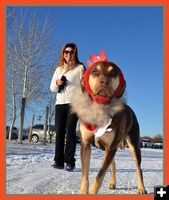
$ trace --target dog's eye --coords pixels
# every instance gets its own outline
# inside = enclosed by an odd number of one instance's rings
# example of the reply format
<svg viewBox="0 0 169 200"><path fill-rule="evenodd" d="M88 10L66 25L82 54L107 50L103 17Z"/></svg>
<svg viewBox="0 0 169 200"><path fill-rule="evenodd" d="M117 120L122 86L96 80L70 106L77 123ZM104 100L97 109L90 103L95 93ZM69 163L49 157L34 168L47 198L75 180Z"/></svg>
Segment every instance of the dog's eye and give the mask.
<svg viewBox="0 0 169 200"><path fill-rule="evenodd" d="M115 71L113 70L110 75L112 76L110 77L115 77L116 75Z"/></svg>
<svg viewBox="0 0 169 200"><path fill-rule="evenodd" d="M116 74L114 71L110 71L112 72L107 73L107 76L111 78L113 78L117 75Z"/></svg>
<svg viewBox="0 0 169 200"><path fill-rule="evenodd" d="M99 71L94 69L92 72L92 74L98 76L99 75Z"/></svg>

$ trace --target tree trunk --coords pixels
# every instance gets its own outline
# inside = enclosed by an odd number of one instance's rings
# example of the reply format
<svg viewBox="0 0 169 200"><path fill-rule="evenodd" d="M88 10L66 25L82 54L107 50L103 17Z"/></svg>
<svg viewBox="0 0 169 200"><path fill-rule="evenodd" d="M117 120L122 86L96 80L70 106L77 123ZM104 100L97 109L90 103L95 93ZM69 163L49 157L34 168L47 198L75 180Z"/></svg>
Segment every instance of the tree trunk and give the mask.
<svg viewBox="0 0 169 200"><path fill-rule="evenodd" d="M45 146L46 142L46 137L47 133L46 135L47 131L47 124L48 118L49 108L47 105L46 110L45 118L44 127L44 132L43 143Z"/></svg>
<svg viewBox="0 0 169 200"><path fill-rule="evenodd" d="M51 128L50 122L49 120L48 127L48 142L51 143L52 143L52 139Z"/></svg>
<svg viewBox="0 0 169 200"><path fill-rule="evenodd" d="M28 139L29 144L30 143L32 139L32 130L33 128L35 115L32 116L32 121L31 126L29 132Z"/></svg>
<svg viewBox="0 0 169 200"><path fill-rule="evenodd" d="M55 106L53 110L52 109L52 96L50 102L49 107L49 115L48 124L48 128L49 138L48 139L49 143L52 143L52 139L54 134L53 133L53 127L51 132L51 122L54 115L55 110Z"/></svg>
<svg viewBox="0 0 169 200"><path fill-rule="evenodd" d="M13 132L12 133L14 125L14 120L12 120L10 124L9 132L9 136L8 137L10 138L8 138L10 142L12 140L12 136Z"/></svg>
<svg viewBox="0 0 169 200"><path fill-rule="evenodd" d="M10 124L9 135L8 137L10 138L8 138L10 142L12 140L13 128L15 123L16 117L16 104L15 95L14 93L13 104L13 110L12 114L13 116Z"/></svg>
<svg viewBox="0 0 169 200"><path fill-rule="evenodd" d="M22 100L21 108L20 119L20 124L18 136L18 141L17 139L18 144L21 144L22 142L22 135L24 123L25 109L26 102L26 98L23 97Z"/></svg>

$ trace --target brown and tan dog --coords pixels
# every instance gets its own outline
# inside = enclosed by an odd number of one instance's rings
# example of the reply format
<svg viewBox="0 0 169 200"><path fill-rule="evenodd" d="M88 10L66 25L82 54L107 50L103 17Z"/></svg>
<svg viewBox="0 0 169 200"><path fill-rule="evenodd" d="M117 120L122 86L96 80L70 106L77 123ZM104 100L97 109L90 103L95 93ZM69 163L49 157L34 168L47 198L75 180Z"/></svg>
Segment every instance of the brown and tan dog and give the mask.
<svg viewBox="0 0 169 200"><path fill-rule="evenodd" d="M84 76L82 83L82 91L77 92L72 100L72 108L73 112L76 112L80 120L81 144L81 152L82 176L80 190L80 194L96 194L98 191L101 185L107 169L110 167L111 171L110 176L109 188L113 190L116 186L115 171L116 171L114 157L117 150L120 145L127 141L128 146L137 167L138 189L138 194L145 194L146 192L143 181L142 171L140 166L141 162L141 154L139 146L139 141L140 137L139 132L139 125L136 116L130 107L126 105L123 96L126 84L122 74L118 66L108 60L102 51L99 58L93 55L91 57L94 63L94 64L89 61L89 67ZM97 175L89 189L89 180L88 180L90 164L91 144L104 150L105 153L100 170Z"/></svg>

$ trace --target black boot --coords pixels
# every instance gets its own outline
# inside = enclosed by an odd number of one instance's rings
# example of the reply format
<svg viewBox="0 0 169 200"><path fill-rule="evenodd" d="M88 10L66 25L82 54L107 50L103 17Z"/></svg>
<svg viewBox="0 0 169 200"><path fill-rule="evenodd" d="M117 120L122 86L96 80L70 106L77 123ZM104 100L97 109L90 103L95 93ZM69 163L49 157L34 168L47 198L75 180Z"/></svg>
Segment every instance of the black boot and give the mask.
<svg viewBox="0 0 169 200"><path fill-rule="evenodd" d="M51 165L53 168L58 169L64 169L64 164L53 163L55 164Z"/></svg>
<svg viewBox="0 0 169 200"><path fill-rule="evenodd" d="M65 170L70 172L73 171L74 171L75 167L75 163L74 165L66 164L65 166Z"/></svg>

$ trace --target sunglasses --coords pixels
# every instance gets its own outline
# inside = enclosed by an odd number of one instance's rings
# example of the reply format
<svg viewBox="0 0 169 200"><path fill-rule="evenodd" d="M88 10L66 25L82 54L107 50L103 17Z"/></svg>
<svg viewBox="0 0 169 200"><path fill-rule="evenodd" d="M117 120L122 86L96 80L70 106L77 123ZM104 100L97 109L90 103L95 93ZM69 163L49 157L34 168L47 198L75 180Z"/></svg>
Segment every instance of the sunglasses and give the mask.
<svg viewBox="0 0 169 200"><path fill-rule="evenodd" d="M64 52L67 56L67 54L71 54L72 55L74 51L73 50L71 51L65 50Z"/></svg>

